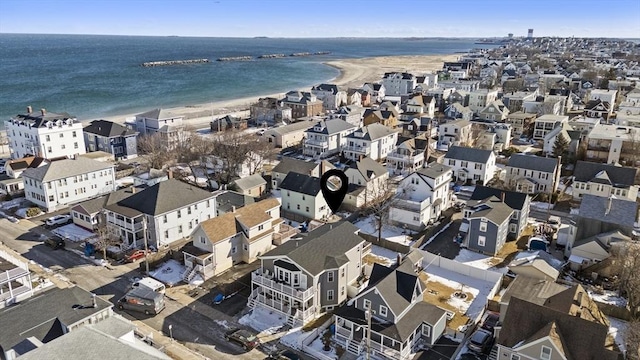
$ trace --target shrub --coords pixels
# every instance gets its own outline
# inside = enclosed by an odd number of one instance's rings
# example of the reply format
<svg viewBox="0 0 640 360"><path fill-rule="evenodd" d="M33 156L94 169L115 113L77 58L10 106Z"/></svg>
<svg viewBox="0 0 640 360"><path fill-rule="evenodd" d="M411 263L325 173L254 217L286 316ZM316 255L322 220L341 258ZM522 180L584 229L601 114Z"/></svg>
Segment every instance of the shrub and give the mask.
<svg viewBox="0 0 640 360"><path fill-rule="evenodd" d="M30 207L32 208L27 209L26 214L27 217L33 217L38 215L42 212L41 211L39 208L35 207Z"/></svg>

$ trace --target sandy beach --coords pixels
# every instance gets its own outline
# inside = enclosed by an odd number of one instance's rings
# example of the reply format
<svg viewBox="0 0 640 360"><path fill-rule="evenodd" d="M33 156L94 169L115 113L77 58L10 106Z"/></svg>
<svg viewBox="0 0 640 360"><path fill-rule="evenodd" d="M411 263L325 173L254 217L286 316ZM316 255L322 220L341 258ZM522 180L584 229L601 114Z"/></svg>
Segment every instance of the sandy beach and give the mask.
<svg viewBox="0 0 640 360"><path fill-rule="evenodd" d="M361 86L366 82L380 81L385 72L404 71L419 75L441 69L444 61L457 61L458 55L451 55L390 56L339 60L324 63L341 71L340 75L334 79L328 80L327 83L332 83L344 88ZM170 108L165 109L172 113L183 116L188 127L192 129L206 127L211 120L228 114L237 115L246 115L250 104L255 102L262 97L284 97L284 93L276 93L250 97ZM106 120L122 123L128 118L134 117L136 113L116 116L105 117ZM298 90L308 91L310 87Z"/></svg>

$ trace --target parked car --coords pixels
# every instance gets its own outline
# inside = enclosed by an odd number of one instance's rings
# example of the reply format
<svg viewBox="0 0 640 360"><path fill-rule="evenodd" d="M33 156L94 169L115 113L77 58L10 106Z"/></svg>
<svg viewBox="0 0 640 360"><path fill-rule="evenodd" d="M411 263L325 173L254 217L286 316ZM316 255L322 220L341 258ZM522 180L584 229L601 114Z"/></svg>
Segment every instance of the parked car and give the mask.
<svg viewBox="0 0 640 360"><path fill-rule="evenodd" d="M493 331L499 320L499 315L495 313L489 312L488 312L481 326L481 328L486 330L493 334Z"/></svg>
<svg viewBox="0 0 640 360"><path fill-rule="evenodd" d="M238 343L244 350L248 351L256 348L259 344L257 337L246 330L240 329L234 329L227 332L224 336L226 341L232 341Z"/></svg>
<svg viewBox="0 0 640 360"><path fill-rule="evenodd" d="M50 227L57 226L69 223L73 220L72 219L70 215L66 214L67 215L58 215L48 218L45 222L45 226Z"/></svg>
<svg viewBox="0 0 640 360"><path fill-rule="evenodd" d="M130 251L125 255L124 260L125 262L129 263L145 257L145 250L136 249Z"/></svg>
<svg viewBox="0 0 640 360"><path fill-rule="evenodd" d="M65 247L65 242L63 238L56 236L52 236L54 237L47 238L44 242L45 245L50 247L55 250L58 249L64 249Z"/></svg>
<svg viewBox="0 0 640 360"><path fill-rule="evenodd" d="M142 287L138 287L131 290L118 300L117 307L121 310L130 310L144 313L146 315L157 314L165 308L164 295L147 288Z"/></svg>
<svg viewBox="0 0 640 360"><path fill-rule="evenodd" d="M475 331L469 340L468 347L471 351L478 353L484 353L490 349L492 340L492 334L485 330L481 329Z"/></svg>
<svg viewBox="0 0 640 360"><path fill-rule="evenodd" d="M528 240L527 244L527 248L529 251L533 251L540 250L545 252L549 252L549 241L541 237L533 237Z"/></svg>
<svg viewBox="0 0 640 360"><path fill-rule="evenodd" d="M547 222L553 229L557 231L559 228L561 224L561 218L558 216L550 216Z"/></svg>
<svg viewBox="0 0 640 360"><path fill-rule="evenodd" d="M270 354L268 358L268 359L273 360L301 360L300 356L292 351L288 350L284 350L280 352L275 354Z"/></svg>

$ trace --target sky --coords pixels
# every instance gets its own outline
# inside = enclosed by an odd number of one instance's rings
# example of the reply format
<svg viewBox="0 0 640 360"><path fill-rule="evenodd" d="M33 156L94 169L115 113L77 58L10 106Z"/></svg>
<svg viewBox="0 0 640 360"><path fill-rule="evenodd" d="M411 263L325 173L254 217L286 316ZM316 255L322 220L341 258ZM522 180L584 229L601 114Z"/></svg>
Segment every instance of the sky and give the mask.
<svg viewBox="0 0 640 360"><path fill-rule="evenodd" d="M534 36L560 36L640 38L640 0L448 0L170 0L0 0L0 33L145 35L160 36L252 37L256 36L285 37L482 37L505 36L509 33L525 37L528 28L534 28Z"/></svg>

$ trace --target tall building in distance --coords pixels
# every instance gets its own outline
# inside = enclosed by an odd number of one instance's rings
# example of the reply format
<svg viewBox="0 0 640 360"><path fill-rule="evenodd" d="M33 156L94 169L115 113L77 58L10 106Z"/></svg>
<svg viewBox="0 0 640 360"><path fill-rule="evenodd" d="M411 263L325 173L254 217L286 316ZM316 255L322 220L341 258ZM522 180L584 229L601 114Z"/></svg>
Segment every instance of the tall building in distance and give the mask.
<svg viewBox="0 0 640 360"><path fill-rule="evenodd" d="M533 33L534 29L528 29L528 33L527 37L528 39L532 39L533 37Z"/></svg>

